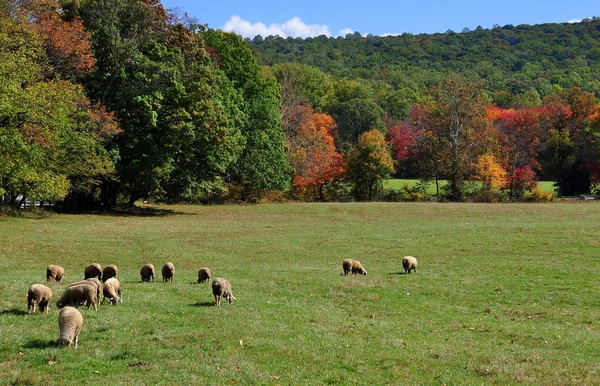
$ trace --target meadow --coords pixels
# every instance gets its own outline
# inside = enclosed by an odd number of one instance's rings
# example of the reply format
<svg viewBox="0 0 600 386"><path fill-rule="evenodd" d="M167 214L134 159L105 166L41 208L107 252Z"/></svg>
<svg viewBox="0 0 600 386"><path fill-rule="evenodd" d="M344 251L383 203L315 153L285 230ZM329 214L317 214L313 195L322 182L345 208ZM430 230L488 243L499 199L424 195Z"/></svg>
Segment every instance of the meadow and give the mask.
<svg viewBox="0 0 600 386"><path fill-rule="evenodd" d="M59 214L38 218L0 218L0 384L58 385L75 384L325 385L404 384L600 384L599 346L600 338L600 233L597 228L600 202L558 202L547 204L499 204L376 203L282 204L211 206L158 206L108 214ZM124 303L113 307L106 302L97 311L80 308L84 322L77 349L56 347L58 332L56 301L68 283L81 279L85 265L95 262L118 265ZM64 283L49 282L54 294L49 314L27 314L26 291L32 283L45 283L45 267L50 264L64 265L67 277ZM208 265L215 276L230 280L236 299L231 305L215 306L209 285L196 284L198 268ZM175 282L140 283L140 266L151 262L158 268L168 260L176 266ZM342 276L342 259L359 259L369 274L365 276ZM403 255L413 255L420 261L416 273L405 275L400 263Z"/></svg>
<svg viewBox="0 0 600 386"><path fill-rule="evenodd" d="M384 183L384 187L388 189L397 190L403 189L406 185L411 188L419 183L419 179L387 179ZM551 193L556 195L554 183L553 181L539 181L538 186L539 189L546 193ZM432 195L436 195L436 189L435 182L433 182L427 186L427 194ZM444 179L440 183L440 189L447 183Z"/></svg>

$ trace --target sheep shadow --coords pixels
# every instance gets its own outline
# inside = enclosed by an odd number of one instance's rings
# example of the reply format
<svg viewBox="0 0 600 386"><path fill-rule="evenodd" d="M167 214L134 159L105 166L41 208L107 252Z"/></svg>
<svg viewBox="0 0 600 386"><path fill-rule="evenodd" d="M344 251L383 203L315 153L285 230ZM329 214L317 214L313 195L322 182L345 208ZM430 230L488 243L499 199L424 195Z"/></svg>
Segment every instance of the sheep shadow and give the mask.
<svg viewBox="0 0 600 386"><path fill-rule="evenodd" d="M4 309L0 310L0 315L14 315L21 316L28 315L28 311L25 311L21 309L13 308L11 309Z"/></svg>
<svg viewBox="0 0 600 386"><path fill-rule="evenodd" d="M202 301L204 302L199 302L192 304L190 304L190 306L195 307L210 307L215 305L217 304L213 301Z"/></svg>
<svg viewBox="0 0 600 386"><path fill-rule="evenodd" d="M57 341L55 340L48 340L37 339L30 341L24 345L25 348L32 349L44 349L58 347Z"/></svg>
<svg viewBox="0 0 600 386"><path fill-rule="evenodd" d="M408 275L411 273L407 273L403 271L399 271L397 272L390 272L389 275ZM415 272L414 272L415 274L417 273Z"/></svg>

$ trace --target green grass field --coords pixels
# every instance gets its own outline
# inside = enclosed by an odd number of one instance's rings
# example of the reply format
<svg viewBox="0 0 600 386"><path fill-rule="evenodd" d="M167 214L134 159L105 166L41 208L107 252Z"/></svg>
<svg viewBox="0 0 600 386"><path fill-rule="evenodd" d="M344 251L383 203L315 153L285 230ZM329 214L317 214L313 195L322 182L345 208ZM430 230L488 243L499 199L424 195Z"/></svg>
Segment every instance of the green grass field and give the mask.
<svg viewBox="0 0 600 386"><path fill-rule="evenodd" d="M384 186L389 189L400 190L406 185L410 187L415 185L420 181L417 179L389 179L385 181ZM539 189L547 193L555 194L554 182L550 181L540 181L538 184ZM431 195L435 195L436 191L435 182L432 182L428 187L427 193ZM440 188L447 182L442 180L440 183Z"/></svg>
<svg viewBox="0 0 600 386"><path fill-rule="evenodd" d="M252 206L159 206L157 211L135 215L54 215L43 219L0 218L0 384L60 385L69 384L162 384L237 385L494 384L600 384L599 344L600 340L600 234L597 227L600 216L600 202L540 204L448 204L426 203L269 204ZM123 305L102 304L97 312L80 308L85 320L77 349L58 349L55 344L58 334L56 301L68 283L81 279L87 263L117 264L124 295ZM55 293L49 314L27 315L26 292L31 283L44 283L47 264L63 264L67 275L66 283L48 283ZM208 265L215 276L230 280L236 299L232 305L214 306L210 286L196 284L197 269ZM166 261L175 263L175 283L140 283L139 270L148 261L159 268ZM343 258L360 259L369 275L341 277ZM417 272L406 276L400 266L403 255L415 255L419 261Z"/></svg>

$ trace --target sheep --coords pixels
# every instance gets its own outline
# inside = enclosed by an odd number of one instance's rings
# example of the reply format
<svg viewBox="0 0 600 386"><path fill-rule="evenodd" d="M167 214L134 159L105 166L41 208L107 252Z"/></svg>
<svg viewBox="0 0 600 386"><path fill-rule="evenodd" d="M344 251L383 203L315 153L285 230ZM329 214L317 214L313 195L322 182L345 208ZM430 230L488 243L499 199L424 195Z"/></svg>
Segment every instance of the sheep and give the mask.
<svg viewBox="0 0 600 386"><path fill-rule="evenodd" d="M52 290L46 286L42 284L34 284L29 287L27 299L28 299L28 310L29 314L35 313L36 303L39 307L40 312L44 312L48 313L49 303L52 296Z"/></svg>
<svg viewBox="0 0 600 386"><path fill-rule="evenodd" d="M88 265L84 270L84 279L92 278L96 277L101 280L102 273L102 269L101 265L97 263L95 263Z"/></svg>
<svg viewBox="0 0 600 386"><path fill-rule="evenodd" d="M62 347L66 347L73 344L75 349L77 348L79 335L83 324L83 317L79 310L73 307L65 307L59 312L58 322L60 330L60 334L58 340L58 345Z"/></svg>
<svg viewBox="0 0 600 386"><path fill-rule="evenodd" d="M99 304L101 291L102 287L102 283L96 278L88 278L90 279L86 279L76 282L72 283L66 288L68 288L79 285L86 284L94 286L96 289L96 303Z"/></svg>
<svg viewBox="0 0 600 386"><path fill-rule="evenodd" d="M168 262L163 265L161 270L163 279L164 282L169 281L173 282L174 277L175 273L175 268L172 262Z"/></svg>
<svg viewBox="0 0 600 386"><path fill-rule="evenodd" d="M405 274L410 274L412 269L416 274L417 263L417 259L415 257L411 256L405 256L402 260L402 264L405 271Z"/></svg>
<svg viewBox="0 0 600 386"><path fill-rule="evenodd" d="M87 302L87 306L88 310L93 304L95 310L97 311L97 304L98 306L97 297L97 287L91 283L89 284L80 284L68 287L65 291L61 297L57 302L57 307L62 308L66 306L70 306L77 307L82 303Z"/></svg>
<svg viewBox="0 0 600 386"><path fill-rule="evenodd" d="M117 301L118 303L119 299L122 305L122 293L119 280L116 278L110 278L104 283L103 288L103 294L104 296L102 302L103 304L107 297L112 305L117 305Z"/></svg>
<svg viewBox="0 0 600 386"><path fill-rule="evenodd" d="M63 266L54 265L50 265L47 267L47 271L46 275L47 281L56 281L60 282L66 277Z"/></svg>
<svg viewBox="0 0 600 386"><path fill-rule="evenodd" d="M236 300L232 293L231 286L230 282L225 279L221 278L215 278L212 283L212 290L215 300L217 306L221 306L221 298L225 298L230 305L232 302L232 300Z"/></svg>
<svg viewBox="0 0 600 386"><path fill-rule="evenodd" d="M343 275L346 276L351 272L351 273L356 275L357 273L363 275L367 275L367 272L363 267L360 262L360 261L352 259L345 259L343 262Z"/></svg>
<svg viewBox="0 0 600 386"><path fill-rule="evenodd" d="M103 269L102 276L102 282L106 282L109 278L116 277L118 276L118 269L116 265L112 264L110 264Z"/></svg>
<svg viewBox="0 0 600 386"><path fill-rule="evenodd" d="M202 267L198 272L198 278L197 282L200 283L204 283L205 281L209 281L211 277L211 273L210 269L206 267Z"/></svg>
<svg viewBox="0 0 600 386"><path fill-rule="evenodd" d="M140 273L142 282L150 282L150 279L152 279L152 282L155 282L155 269L153 265L154 264L146 264L141 268Z"/></svg>

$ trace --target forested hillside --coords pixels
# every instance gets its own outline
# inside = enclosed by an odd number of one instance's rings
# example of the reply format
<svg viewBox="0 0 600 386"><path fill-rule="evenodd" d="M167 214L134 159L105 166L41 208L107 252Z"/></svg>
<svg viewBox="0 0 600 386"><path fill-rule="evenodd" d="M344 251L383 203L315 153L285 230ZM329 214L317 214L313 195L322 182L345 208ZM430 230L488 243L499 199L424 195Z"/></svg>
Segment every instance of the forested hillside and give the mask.
<svg viewBox="0 0 600 386"><path fill-rule="evenodd" d="M460 34L449 30L445 33L392 36L362 36L358 33L336 38L323 36L306 39L256 36L250 43L259 62L268 65L290 62L301 63L313 66L336 77L360 78L383 81L396 87L407 82L422 86L430 86L437 76L450 70L460 72L472 80L483 79L487 91L508 91L517 96L533 88L543 97L553 91L552 85L558 85L564 88L579 87L600 97L600 18L595 17L576 23L506 26L495 26L492 30L479 27L473 31L464 30Z"/></svg>

